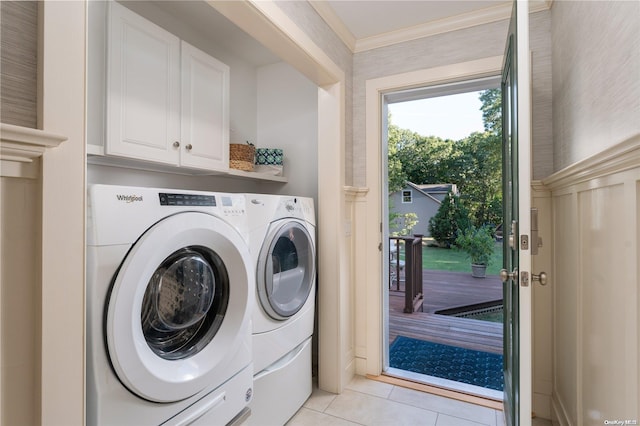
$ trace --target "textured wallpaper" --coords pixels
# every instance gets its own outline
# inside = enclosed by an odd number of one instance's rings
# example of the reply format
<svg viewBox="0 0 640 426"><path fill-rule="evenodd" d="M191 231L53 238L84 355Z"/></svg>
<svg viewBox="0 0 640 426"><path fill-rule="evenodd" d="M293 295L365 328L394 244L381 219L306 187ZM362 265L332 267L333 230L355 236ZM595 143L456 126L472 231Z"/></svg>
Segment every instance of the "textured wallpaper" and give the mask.
<svg viewBox="0 0 640 426"><path fill-rule="evenodd" d="M640 133L640 1L617 1L597 2L578 1L574 2L553 2L551 23L553 78L553 107L554 171L560 170Z"/></svg>
<svg viewBox="0 0 640 426"><path fill-rule="evenodd" d="M0 1L0 122L32 128L37 128L37 88L38 10L37 1Z"/></svg>

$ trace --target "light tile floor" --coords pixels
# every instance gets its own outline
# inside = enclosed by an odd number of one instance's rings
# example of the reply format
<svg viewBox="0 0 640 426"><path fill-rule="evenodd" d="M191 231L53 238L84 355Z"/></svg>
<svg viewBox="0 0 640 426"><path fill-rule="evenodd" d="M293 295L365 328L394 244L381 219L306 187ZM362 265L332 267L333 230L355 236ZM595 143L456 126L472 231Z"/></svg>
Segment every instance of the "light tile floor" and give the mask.
<svg viewBox="0 0 640 426"><path fill-rule="evenodd" d="M328 426L359 425L464 426L504 426L504 417L501 411L397 386L368 379L357 375L341 394L337 395L320 390L315 386L311 396L304 405L287 424L287 426L310 426L317 425ZM547 420L534 419L533 426L552 425Z"/></svg>

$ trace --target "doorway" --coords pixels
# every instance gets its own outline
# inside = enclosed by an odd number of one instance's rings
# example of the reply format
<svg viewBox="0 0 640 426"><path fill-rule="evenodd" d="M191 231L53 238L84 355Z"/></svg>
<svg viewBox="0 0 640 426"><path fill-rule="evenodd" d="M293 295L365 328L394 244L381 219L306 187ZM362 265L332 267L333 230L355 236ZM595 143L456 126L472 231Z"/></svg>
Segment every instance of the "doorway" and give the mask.
<svg viewBox="0 0 640 426"><path fill-rule="evenodd" d="M382 258L389 259L388 290L386 320L385 374L502 400L502 287L498 272L502 265L502 250L495 231L500 228L502 214L501 191L501 98L499 76L463 81L390 92L382 96L382 116L389 118L383 125L382 159L387 197L382 197L384 218L388 218L383 236L389 250ZM488 274L471 271L469 255L474 256L475 263L489 263ZM412 253L417 241L419 246L419 261Z"/></svg>

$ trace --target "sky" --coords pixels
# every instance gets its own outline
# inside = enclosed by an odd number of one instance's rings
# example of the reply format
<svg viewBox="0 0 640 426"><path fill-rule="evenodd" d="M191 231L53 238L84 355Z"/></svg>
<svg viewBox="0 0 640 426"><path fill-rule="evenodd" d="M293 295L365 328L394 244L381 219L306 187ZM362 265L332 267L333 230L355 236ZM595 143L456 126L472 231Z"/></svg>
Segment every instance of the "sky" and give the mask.
<svg viewBox="0 0 640 426"><path fill-rule="evenodd" d="M408 129L424 136L436 136L444 139L461 140L476 131L483 132L484 128L480 107L479 92L466 93L391 104L387 105L391 116L391 122L401 128Z"/></svg>

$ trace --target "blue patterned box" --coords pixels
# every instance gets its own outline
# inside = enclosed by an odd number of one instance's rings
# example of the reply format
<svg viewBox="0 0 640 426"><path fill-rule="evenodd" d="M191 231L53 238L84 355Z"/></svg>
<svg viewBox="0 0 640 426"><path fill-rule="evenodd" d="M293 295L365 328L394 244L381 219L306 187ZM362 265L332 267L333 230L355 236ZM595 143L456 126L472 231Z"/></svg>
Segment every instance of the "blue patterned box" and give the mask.
<svg viewBox="0 0 640 426"><path fill-rule="evenodd" d="M283 165L283 150L275 148L256 148L256 165Z"/></svg>

